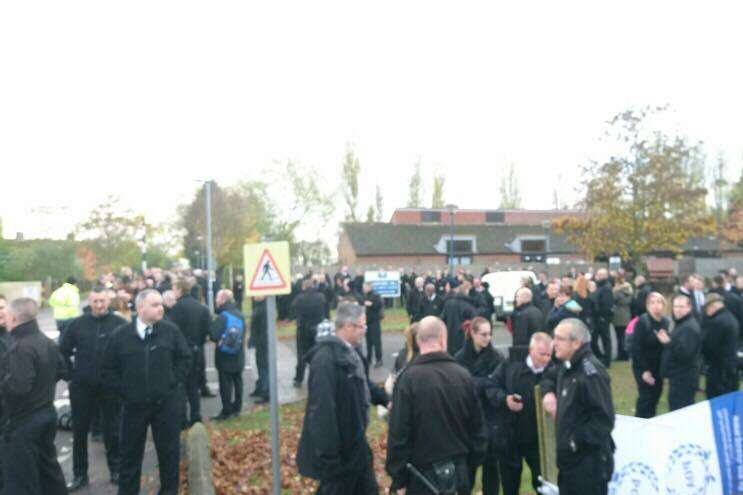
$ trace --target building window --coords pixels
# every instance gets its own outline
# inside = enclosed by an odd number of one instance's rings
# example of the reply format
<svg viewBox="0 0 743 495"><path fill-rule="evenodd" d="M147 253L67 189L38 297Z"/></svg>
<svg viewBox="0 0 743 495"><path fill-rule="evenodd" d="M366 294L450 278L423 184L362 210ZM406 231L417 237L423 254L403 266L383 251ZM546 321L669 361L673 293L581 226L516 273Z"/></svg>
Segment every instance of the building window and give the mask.
<svg viewBox="0 0 743 495"><path fill-rule="evenodd" d="M421 211L421 223L441 223L441 211Z"/></svg>
<svg viewBox="0 0 743 495"><path fill-rule="evenodd" d="M447 257L446 260L447 265L451 264L452 265L472 265L472 256L456 256L454 257Z"/></svg>
<svg viewBox="0 0 743 495"><path fill-rule="evenodd" d="M545 243L545 239L521 239L521 253L544 253L546 250Z"/></svg>
<svg viewBox="0 0 743 495"><path fill-rule="evenodd" d="M485 215L485 219L486 223L505 223L505 217L504 212L496 211L486 211Z"/></svg>
<svg viewBox="0 0 743 495"><path fill-rule="evenodd" d="M454 254L469 254L474 252L472 240L464 240L454 239L453 244L454 249L453 250ZM452 253L452 241L448 238L446 241L446 247L447 253Z"/></svg>

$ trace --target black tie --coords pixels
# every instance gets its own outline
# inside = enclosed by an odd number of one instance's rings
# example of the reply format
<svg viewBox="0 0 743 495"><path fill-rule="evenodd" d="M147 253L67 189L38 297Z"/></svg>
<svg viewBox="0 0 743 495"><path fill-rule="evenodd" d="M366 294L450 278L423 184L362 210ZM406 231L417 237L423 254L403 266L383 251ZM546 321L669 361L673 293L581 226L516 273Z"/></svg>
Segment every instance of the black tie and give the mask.
<svg viewBox="0 0 743 495"><path fill-rule="evenodd" d="M151 326L147 326L144 333L145 335L145 339L149 337L151 337L150 336L152 332L152 328Z"/></svg>

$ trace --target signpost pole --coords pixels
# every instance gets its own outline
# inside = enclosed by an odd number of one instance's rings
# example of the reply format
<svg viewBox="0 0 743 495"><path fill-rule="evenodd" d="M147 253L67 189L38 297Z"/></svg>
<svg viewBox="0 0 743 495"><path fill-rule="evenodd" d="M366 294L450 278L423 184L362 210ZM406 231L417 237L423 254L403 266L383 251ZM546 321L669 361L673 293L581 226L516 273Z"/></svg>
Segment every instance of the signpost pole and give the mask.
<svg viewBox="0 0 743 495"><path fill-rule="evenodd" d="M280 495L281 485L280 473L279 436L279 412L277 378L276 310L276 296L267 296L268 349L269 381L272 452L273 490L273 495Z"/></svg>

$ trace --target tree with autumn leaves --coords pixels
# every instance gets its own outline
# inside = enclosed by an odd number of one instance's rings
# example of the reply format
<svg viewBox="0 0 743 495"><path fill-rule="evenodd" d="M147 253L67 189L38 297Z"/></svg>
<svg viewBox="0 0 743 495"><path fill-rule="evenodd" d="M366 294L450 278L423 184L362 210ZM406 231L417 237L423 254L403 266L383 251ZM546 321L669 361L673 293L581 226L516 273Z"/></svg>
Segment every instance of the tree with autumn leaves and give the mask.
<svg viewBox="0 0 743 495"><path fill-rule="evenodd" d="M682 136L671 136L649 126L651 119L664 112L666 108L645 108L638 111L629 110L615 116L609 123L609 136L615 139L618 146L616 154L607 160L593 163L584 168L582 185L583 195L579 205L585 214L577 217L564 217L555 222L555 231L568 235L568 240L580 247L590 261L599 256L619 255L624 259L637 263L642 256L652 251L680 252L683 244L692 237L715 233L715 220L708 210L705 200L707 193L704 181L704 156L700 143L692 143Z"/></svg>

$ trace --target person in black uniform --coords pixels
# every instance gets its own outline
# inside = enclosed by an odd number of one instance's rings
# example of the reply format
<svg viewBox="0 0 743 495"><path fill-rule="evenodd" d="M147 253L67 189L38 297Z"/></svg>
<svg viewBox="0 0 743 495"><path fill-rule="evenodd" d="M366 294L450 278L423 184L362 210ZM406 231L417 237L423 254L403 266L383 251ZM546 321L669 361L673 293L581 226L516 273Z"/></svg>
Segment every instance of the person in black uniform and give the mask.
<svg viewBox="0 0 743 495"><path fill-rule="evenodd" d="M544 408L556 418L558 484L560 495L606 495L614 466L613 453L615 448L611 435L615 420L609 375L602 362L593 355L590 346L591 335L589 329L580 319L565 319L556 327L554 340L555 356L563 363L558 367L556 393L546 393L544 399Z"/></svg>
<svg viewBox="0 0 743 495"><path fill-rule="evenodd" d="M706 316L702 323L702 354L707 365L706 388L705 392L708 399L739 390L739 381L736 373L737 359L736 354L739 336L739 324L733 315L725 306L723 298L717 294L710 294L706 299L703 309Z"/></svg>
<svg viewBox="0 0 743 495"><path fill-rule="evenodd" d="M681 294L676 294L672 300L672 307L674 322L674 327L670 335L665 329L659 330L657 337L663 347L661 367L661 375L669 380L668 400L670 412L693 404L698 383L699 373L699 361L701 346L701 327L692 314L692 303L688 296Z"/></svg>
<svg viewBox="0 0 743 495"><path fill-rule="evenodd" d="M411 289L407 297L406 304L406 311L412 324L422 319L422 302L425 296L424 293L424 278L419 276L415 278L413 287Z"/></svg>
<svg viewBox="0 0 743 495"><path fill-rule="evenodd" d="M267 309L264 295L252 298L252 310L250 324L250 342L255 349L255 357L257 372L258 375L254 390L250 395L255 398L255 403L260 404L268 402L270 393L269 386L268 355L268 344Z"/></svg>
<svg viewBox="0 0 743 495"><path fill-rule="evenodd" d="M186 277L177 279L173 289L177 298L177 302L170 312L170 320L177 325L188 343L193 355L191 361L191 368L186 385L186 394L190 411L190 420L189 422L185 402L182 418L184 428L202 420L201 413L200 395L201 381L201 370L204 353L203 347L209 333L211 321L208 308L192 297L190 291L192 285Z"/></svg>
<svg viewBox="0 0 743 495"><path fill-rule="evenodd" d="M363 339L366 327L363 307L353 303L340 303L335 316L335 334L319 336L317 343L307 354L310 365L307 406L296 458L300 475L319 480L317 494L340 495L377 495L378 489L373 468L373 457L365 433L370 417L370 406L374 403L387 402L384 391L376 387L370 388L366 366L358 347Z"/></svg>
<svg viewBox="0 0 743 495"><path fill-rule="evenodd" d="M447 338L448 352L453 356L461 349L464 343L464 331L463 324L476 316L476 313L473 302L468 296L469 290L469 283L465 282L452 291L454 295L445 299L442 311L441 318L445 323L448 334Z"/></svg>
<svg viewBox="0 0 743 495"><path fill-rule="evenodd" d="M631 316L634 318L646 313L646 302L648 295L652 292L652 288L643 275L639 275L634 278L635 291L631 306Z"/></svg>
<svg viewBox="0 0 743 495"><path fill-rule="evenodd" d="M544 330L545 321L545 317L537 306L532 303L532 291L527 288L523 287L516 290L514 305L514 309L510 317L510 323L513 334L513 346L521 350L525 351L528 347L532 334ZM527 354L524 351L522 355Z"/></svg>
<svg viewBox="0 0 743 495"><path fill-rule="evenodd" d="M610 367L612 358L612 344L610 332L610 326L613 319L614 307L614 298L611 281L609 280L607 270L602 268L597 271L596 276L597 291L596 294L596 306L594 316L594 335L592 341L592 352L600 359L607 369ZM601 342L601 347L599 350L599 338Z"/></svg>
<svg viewBox="0 0 743 495"><path fill-rule="evenodd" d="M96 409L100 408L103 418L102 424L107 463L112 484L118 482L120 458L119 441L119 430L121 403L110 388L102 380L102 366L106 347L114 330L127 323L125 319L114 314L109 308L110 302L105 288L100 286L92 289L88 298L90 311L75 319L70 323L61 342L60 349L70 371L70 380L69 389L73 431L73 479L66 488L72 492L88 485L88 434Z"/></svg>
<svg viewBox="0 0 743 495"><path fill-rule="evenodd" d="M294 382L294 387L300 387L304 379L306 364L305 355L315 344L317 325L325 318L327 302L325 296L318 291L314 286L312 280L305 280L302 285L303 291L297 297L293 303L297 321L296 341L297 349L297 364Z"/></svg>
<svg viewBox="0 0 743 495"><path fill-rule="evenodd" d="M429 480L440 487L449 481L459 495L469 495L471 490L470 466L479 466L485 457L488 445L488 431L472 378L447 352L447 328L437 317L426 317L420 322L416 338L421 354L400 373L395 384L389 423L386 469L392 479L391 493L403 489L407 495L426 494L430 493L421 480L408 469L409 464Z"/></svg>
<svg viewBox="0 0 743 495"><path fill-rule="evenodd" d="M550 368L552 355L552 338L542 331L532 334L527 359L510 359L500 365L492 376L487 388L485 405L486 417L495 419L490 423L491 441L497 454L504 495L518 495L521 482L522 468L524 461L529 465L533 485L536 494L539 484L538 479L541 473L534 389L545 379L545 371ZM497 490L492 492L483 492L497 494Z"/></svg>
<svg viewBox="0 0 743 495"><path fill-rule="evenodd" d="M443 299L436 291L436 289L433 283L428 283L424 288L424 294L421 302L420 311L421 319L427 316L440 316L443 308Z"/></svg>
<svg viewBox="0 0 743 495"><path fill-rule="evenodd" d="M235 304L232 292L226 289L218 291L216 298L217 311L218 315L212 322L210 333L210 338L215 344L215 366L218 372L219 380L219 391L222 403L222 411L211 419L222 420L239 415L242 411L243 379L242 373L245 366L245 359L246 329L244 317Z"/></svg>
<svg viewBox="0 0 743 495"><path fill-rule="evenodd" d="M0 361L0 396L4 413L2 443L0 449L6 493L10 495L58 495L67 494L64 477L58 461L54 442L57 429L57 415L53 404L57 380L65 377L66 367L56 344L41 332L37 323L38 305L31 298L20 298L12 301L6 311L5 318L10 335L8 348Z"/></svg>
<svg viewBox="0 0 743 495"><path fill-rule="evenodd" d="M382 355L381 320L383 316L383 302L381 297L373 291L372 285L368 283L363 283L363 294L359 301L366 308L366 322L367 326L366 339L366 359L371 366L374 357L376 361L375 367L380 367L383 365L382 360Z"/></svg>
<svg viewBox="0 0 743 495"><path fill-rule="evenodd" d="M636 417L643 418L651 418L655 416L658 402L663 391L663 381L660 374L660 370L663 346L658 337L660 330L669 330L671 321L664 315L666 300L660 293L652 292L646 300L646 313L640 316L635 326L631 342L630 354L632 359L632 369L638 388L638 396L636 404Z"/></svg>
<svg viewBox="0 0 743 495"><path fill-rule="evenodd" d="M163 318L162 296L154 289L146 289L137 294L136 300L137 318L131 323L119 328L110 339L104 359L104 380L123 400L122 421L121 462L118 495L135 495L139 493L142 462L148 427L151 427L159 464L161 495L176 495L178 491L180 454L180 430L177 418L181 417L184 399L184 385L192 368L193 352L179 328Z"/></svg>
<svg viewBox="0 0 743 495"><path fill-rule="evenodd" d="M490 321L479 315L471 321L470 331L463 347L454 357L457 362L471 373L478 399L484 405L486 400L485 391L490 382L489 378L504 360L503 356L491 346L492 336L492 329ZM499 483L497 459L494 455L489 455L482 465L482 486L484 495L497 495ZM470 465L470 477L473 487L478 466ZM490 423L489 410L486 406L485 411L486 420ZM492 449L488 449L488 453L493 454Z"/></svg>

